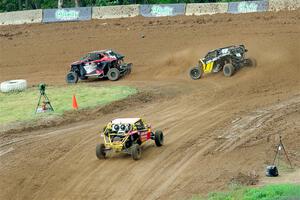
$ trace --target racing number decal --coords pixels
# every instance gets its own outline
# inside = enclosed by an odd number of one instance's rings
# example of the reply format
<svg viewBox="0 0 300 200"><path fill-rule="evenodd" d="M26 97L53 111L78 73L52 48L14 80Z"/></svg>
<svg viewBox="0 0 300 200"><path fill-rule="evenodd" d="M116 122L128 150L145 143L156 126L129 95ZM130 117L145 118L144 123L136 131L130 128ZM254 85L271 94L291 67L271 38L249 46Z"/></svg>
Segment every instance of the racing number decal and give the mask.
<svg viewBox="0 0 300 200"><path fill-rule="evenodd" d="M208 62L205 66L204 71L206 73L210 73L211 72L213 67L214 61L210 61L212 62Z"/></svg>
<svg viewBox="0 0 300 200"><path fill-rule="evenodd" d="M96 71L96 64L94 63L89 63L91 64L86 64L84 67L84 69L86 70L86 74L87 72L88 74L94 71L95 69Z"/></svg>

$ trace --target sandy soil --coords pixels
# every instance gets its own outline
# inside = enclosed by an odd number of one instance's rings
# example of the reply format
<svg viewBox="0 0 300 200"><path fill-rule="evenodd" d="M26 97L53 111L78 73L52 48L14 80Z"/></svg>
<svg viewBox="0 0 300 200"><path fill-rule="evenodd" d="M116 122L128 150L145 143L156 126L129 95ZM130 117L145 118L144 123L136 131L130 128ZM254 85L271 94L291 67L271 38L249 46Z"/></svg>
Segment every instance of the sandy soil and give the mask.
<svg viewBox="0 0 300 200"><path fill-rule="evenodd" d="M248 184L257 183L243 179L256 179L264 181L264 170L266 165L271 163L275 154L275 148L280 133L295 168L300 165L300 56L300 10L291 12L261 13L238 15L225 14L210 16L186 16L156 19L135 18L129 19L35 25L10 26L0 27L0 81L21 78L28 79L30 86L43 82L54 85L64 85L64 77L68 69L68 65L86 52L97 49L112 48L126 55L127 60L134 63L134 69L131 75L117 82L101 81L88 82L83 84L116 85L131 85L137 87L142 91L152 94L150 100L124 104L114 104L120 109L109 107L106 111L96 110L97 118L86 118L56 126L30 131L4 133L0 134L0 199L187 199L196 194L206 194L210 191L227 189L233 180ZM127 155L115 155L105 160L97 160L95 153L95 145L100 141L99 132L104 125L113 118L141 116L151 123L154 128L162 129L166 136L166 145L158 149L152 142L143 147L142 159L136 162ZM197 81L190 80L187 74L188 68L209 50L226 45L244 43L249 50L249 55L257 59L258 65L254 68L245 68L239 71L231 78L226 78L221 74L208 75Z"/></svg>

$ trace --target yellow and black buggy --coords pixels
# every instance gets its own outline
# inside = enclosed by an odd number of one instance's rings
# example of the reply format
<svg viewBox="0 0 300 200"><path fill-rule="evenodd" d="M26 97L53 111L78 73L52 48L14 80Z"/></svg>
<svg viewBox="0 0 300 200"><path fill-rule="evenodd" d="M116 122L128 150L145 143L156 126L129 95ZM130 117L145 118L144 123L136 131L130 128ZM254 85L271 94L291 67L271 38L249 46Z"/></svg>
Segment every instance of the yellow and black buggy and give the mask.
<svg viewBox="0 0 300 200"><path fill-rule="evenodd" d="M96 149L96 155L98 159L103 159L107 157L108 153L112 151L117 152L121 152L126 153L131 155L134 160L139 160L141 157L141 153L142 151L141 146L148 141L154 140L157 147L163 146L164 140L164 136L162 131L158 130L153 132L150 125L146 124L145 121L140 118L118 118L120 119L115 119L110 122L105 126L102 134L101 135L104 140L104 144L97 144Z"/></svg>
<svg viewBox="0 0 300 200"><path fill-rule="evenodd" d="M223 70L223 72L224 76L229 77L233 75L236 71L245 66L256 66L256 60L252 58L246 58L245 54L247 50L244 45L237 45L235 46L230 46L222 48L219 48L208 52L206 56L202 59L200 59L197 66L193 67L189 70L189 75L192 79L196 80L201 78L203 74L214 73L216 73L222 70Z"/></svg>

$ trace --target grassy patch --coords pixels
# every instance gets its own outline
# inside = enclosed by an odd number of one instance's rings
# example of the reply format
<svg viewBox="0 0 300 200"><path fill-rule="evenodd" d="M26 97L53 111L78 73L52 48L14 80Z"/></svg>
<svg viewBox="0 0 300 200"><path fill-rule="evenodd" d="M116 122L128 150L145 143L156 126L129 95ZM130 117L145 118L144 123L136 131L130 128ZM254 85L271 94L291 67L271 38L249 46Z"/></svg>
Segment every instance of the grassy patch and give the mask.
<svg viewBox="0 0 300 200"><path fill-rule="evenodd" d="M0 93L0 124L6 124L11 122L26 121L33 120L46 115L59 115L63 114L66 110L72 110L72 97L75 93L79 109L86 108L91 108L100 105L104 105L117 100L123 99L133 94L137 93L137 89L125 86L97 87L88 86L80 85L73 85L65 87L50 87L52 86L46 88L46 93L55 111L56 112L52 112L35 114L35 109L37 105L39 94L40 94L38 88L30 88L23 92L15 93Z"/></svg>
<svg viewBox="0 0 300 200"><path fill-rule="evenodd" d="M192 198L192 200L202 200L206 199L211 200L261 200L296 200L300 199L300 185L286 184L280 184L278 185L269 185L259 188L244 188L246 187L236 189L228 192L218 192L210 193L208 197L209 198L197 197Z"/></svg>

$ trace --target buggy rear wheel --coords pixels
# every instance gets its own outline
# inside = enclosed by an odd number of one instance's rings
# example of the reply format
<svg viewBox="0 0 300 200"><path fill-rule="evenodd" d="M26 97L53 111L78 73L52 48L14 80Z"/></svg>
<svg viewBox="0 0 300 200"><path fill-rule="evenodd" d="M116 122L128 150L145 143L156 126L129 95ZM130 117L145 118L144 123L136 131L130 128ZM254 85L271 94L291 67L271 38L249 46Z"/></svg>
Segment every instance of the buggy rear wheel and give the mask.
<svg viewBox="0 0 300 200"><path fill-rule="evenodd" d="M194 67L192 67L189 71L189 76L194 80L200 79L203 73L202 72L201 68L198 66Z"/></svg>
<svg viewBox="0 0 300 200"><path fill-rule="evenodd" d="M70 84L73 84L78 82L78 74L76 72L70 71L66 76L66 82Z"/></svg>
<svg viewBox="0 0 300 200"><path fill-rule="evenodd" d="M141 147L139 144L133 144L131 148L131 153L133 160L139 160L141 157L141 150L142 152Z"/></svg>
<svg viewBox="0 0 300 200"><path fill-rule="evenodd" d="M106 158L105 145L103 144L97 144L96 149L96 155L98 159L105 159Z"/></svg>
<svg viewBox="0 0 300 200"><path fill-rule="evenodd" d="M116 68L110 68L108 72L107 71L107 76L109 80L114 81L118 80L120 77L120 71Z"/></svg>
<svg viewBox="0 0 300 200"><path fill-rule="evenodd" d="M155 143L157 147L159 147L163 145L164 141L164 136L162 131L158 130L156 131L155 132L155 136L154 134L155 138Z"/></svg>
<svg viewBox="0 0 300 200"><path fill-rule="evenodd" d="M255 58L250 57L246 59L246 66L249 67L256 67L256 65L257 63Z"/></svg>
<svg viewBox="0 0 300 200"><path fill-rule="evenodd" d="M232 64L230 63L226 64L225 64L223 68L223 72L224 76L229 77L233 75L234 73L234 68Z"/></svg>

